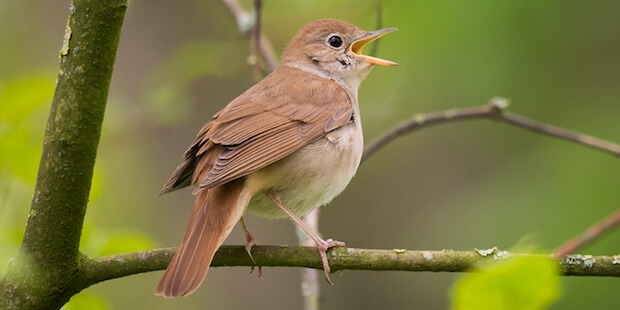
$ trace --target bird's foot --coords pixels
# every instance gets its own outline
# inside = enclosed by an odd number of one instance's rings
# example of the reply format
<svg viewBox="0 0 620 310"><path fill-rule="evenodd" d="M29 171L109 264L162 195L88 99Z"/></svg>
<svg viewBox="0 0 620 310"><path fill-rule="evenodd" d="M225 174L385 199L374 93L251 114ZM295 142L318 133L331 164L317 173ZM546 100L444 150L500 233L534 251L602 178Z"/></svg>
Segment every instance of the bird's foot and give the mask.
<svg viewBox="0 0 620 310"><path fill-rule="evenodd" d="M257 245L257 243L253 236L248 233L246 235L246 242L245 249L253 263L256 265L256 262L252 255L251 250L253 246Z"/></svg>
<svg viewBox="0 0 620 310"><path fill-rule="evenodd" d="M344 242L328 239L326 240L320 239L316 242L317 244L317 249L321 257L324 273L327 280L329 284L334 285L329 276L330 268L327 257L327 253L326 253L329 248L336 247L344 247L346 246Z"/></svg>
<svg viewBox="0 0 620 310"><path fill-rule="evenodd" d="M257 243L255 239L250 233L247 228L243 219L241 217L240 222L242 227L244 231L246 239L246 242L245 249L248 254L254 265L257 265L257 264L251 252L252 247L256 245L257 245ZM257 276L262 279L262 267L258 266L258 269ZM254 270L256 266L252 266L251 265L251 270L250 272L251 274Z"/></svg>

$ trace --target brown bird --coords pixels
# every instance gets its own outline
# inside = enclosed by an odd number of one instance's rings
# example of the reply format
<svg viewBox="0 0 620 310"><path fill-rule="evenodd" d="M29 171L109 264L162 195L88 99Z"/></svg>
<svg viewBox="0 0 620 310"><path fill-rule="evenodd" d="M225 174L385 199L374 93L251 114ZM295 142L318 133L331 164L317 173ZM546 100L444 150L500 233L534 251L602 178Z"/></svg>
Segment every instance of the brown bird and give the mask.
<svg viewBox="0 0 620 310"><path fill-rule="evenodd" d="M160 195L193 184L197 186L193 193L196 197L183 241L156 288L155 294L167 297L177 297L187 295L195 291L203 281L214 256L237 222L241 222L248 241L246 248L251 258L251 247L256 243L245 227L242 216L246 211L268 218L290 218L304 229L317 244L326 276L330 273L326 253L330 247L345 246L342 242L323 239L304 224L299 217L318 207L325 205L342 192L356 172L363 152L363 140L358 99L358 88L374 65L396 66L393 62L361 54L364 45L397 28L390 28L369 32L343 21L332 19L325 19L312 22L301 28L283 53L279 67L272 73L233 100L200 130L194 142L185 153L185 159L162 189Z"/></svg>

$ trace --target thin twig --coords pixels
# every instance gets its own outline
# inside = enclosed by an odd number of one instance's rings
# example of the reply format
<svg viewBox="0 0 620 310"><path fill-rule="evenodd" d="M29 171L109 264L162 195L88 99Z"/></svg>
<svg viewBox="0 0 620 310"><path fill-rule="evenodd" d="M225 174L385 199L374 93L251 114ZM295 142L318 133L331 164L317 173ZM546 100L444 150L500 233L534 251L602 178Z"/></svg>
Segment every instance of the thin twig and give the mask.
<svg viewBox="0 0 620 310"><path fill-rule="evenodd" d="M250 13L246 12L238 1L234 0L221 0L226 6L234 18L237 24L237 27L240 33L245 35L249 33L253 27L254 24L253 17Z"/></svg>
<svg viewBox="0 0 620 310"><path fill-rule="evenodd" d="M442 111L416 115L410 120L404 122L392 128L372 141L366 148L362 160L366 160L380 149L399 137L404 136L418 130L447 122L486 118L502 122L538 133L584 145L620 157L620 145L583 134L571 131L558 127L540 123L519 115L505 111L509 101L501 98L493 98L488 105L479 107ZM604 232L620 224L620 209L617 212L595 224L582 235L572 239L556 249L556 256L561 257L573 252L599 236Z"/></svg>
<svg viewBox="0 0 620 310"><path fill-rule="evenodd" d="M237 27L241 35L245 37L251 34L256 22L256 18L255 14L248 13L237 0L222 0L233 17L237 23ZM267 67L269 72L272 72L277 66L279 62L271 43L264 35L260 35L258 42L258 50L260 55Z"/></svg>
<svg viewBox="0 0 620 310"><path fill-rule="evenodd" d="M274 50L272 45L265 35L260 35L260 43L259 47L261 56L266 65L269 72L273 72L278 65L279 61Z"/></svg>
<svg viewBox="0 0 620 310"><path fill-rule="evenodd" d="M601 220L589 228L582 234L571 239L560 246L554 251L558 257L563 257L581 248L594 239L600 237L600 235L612 228L616 226L620 223L620 208L613 213L607 217Z"/></svg>
<svg viewBox="0 0 620 310"><path fill-rule="evenodd" d="M620 145L580 133L568 130L558 127L537 122L516 114L510 113L504 113L500 119L505 122L515 126L521 127L535 132L562 139L570 141L603 151L610 153L616 157L620 157Z"/></svg>
<svg viewBox="0 0 620 310"><path fill-rule="evenodd" d="M513 113L505 112L505 109L508 105L508 100L501 98L493 98L488 105L477 107L434 112L423 114L414 115L412 119L404 122L388 130L383 134L369 143L364 152L362 161L366 160L380 149L399 137L404 136L421 129L448 122L485 118L499 121L539 133L585 145L595 149L609 153L620 158L620 145L583 134L567 130L562 128L541 123L535 121Z"/></svg>

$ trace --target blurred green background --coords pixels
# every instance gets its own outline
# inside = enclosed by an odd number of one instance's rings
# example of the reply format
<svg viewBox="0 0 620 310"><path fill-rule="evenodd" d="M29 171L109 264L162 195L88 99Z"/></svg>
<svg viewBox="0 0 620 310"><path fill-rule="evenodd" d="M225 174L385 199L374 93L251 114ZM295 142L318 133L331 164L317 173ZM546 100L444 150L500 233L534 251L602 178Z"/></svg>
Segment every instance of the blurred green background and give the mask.
<svg viewBox="0 0 620 310"><path fill-rule="evenodd" d="M616 209L620 200L620 162L608 154L486 120L438 126L397 140L364 163L346 191L321 212L321 232L357 248L401 248L430 250L525 246L549 251ZM510 110L541 121L620 143L620 1L482 1L387 1L383 2L383 27L397 27L401 30L382 39L377 56L399 62L401 67L375 69L361 87L359 95L366 141L414 113L480 105L497 95L512 99ZM234 21L220 0L161 1L131 0L125 21L114 73L81 249L92 256L179 245L193 199L188 189L155 199L156 193L182 158L183 152L209 117L252 84L251 69L247 64L249 42L239 36ZM58 57L70 1L37 1L1 0L0 5L0 261L0 274L5 273L7 261L17 252L27 216L58 66ZM152 295L162 271L103 282L74 297L67 309L248 309L300 309L299 268L267 268L261 281L246 268L213 268L202 287L191 296L171 301ZM332 276L335 287L322 282L322 309L357 309L398 308L443 309L449 306L450 289L458 274L348 271ZM328 17L339 18L371 31L376 26L375 1L278 1L264 1L263 28L279 55L297 30L311 20ZM571 278L561 280L561 297L551 309L620 308L618 278ZM296 244L295 228L288 220L274 221L248 216L245 221L260 244ZM581 252L597 255L618 254L620 232L613 231ZM237 227L226 243L244 244L243 233ZM242 1L248 10L252 1Z"/></svg>

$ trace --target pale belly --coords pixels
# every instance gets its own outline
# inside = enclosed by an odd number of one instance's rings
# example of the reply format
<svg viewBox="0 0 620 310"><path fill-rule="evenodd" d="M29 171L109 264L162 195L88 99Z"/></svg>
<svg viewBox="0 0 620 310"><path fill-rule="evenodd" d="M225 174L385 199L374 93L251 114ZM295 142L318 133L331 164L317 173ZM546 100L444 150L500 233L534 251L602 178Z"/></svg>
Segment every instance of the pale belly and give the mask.
<svg viewBox="0 0 620 310"><path fill-rule="evenodd" d="M303 216L312 210L328 203L343 191L357 171L363 151L363 141L362 132L359 121L333 131L314 143L310 144L281 160L249 175L247 180L251 187L257 188L257 192L252 198L247 208L248 212L267 218L284 218L288 216L269 198L268 192L273 192L279 193L282 202L298 216Z"/></svg>

